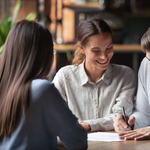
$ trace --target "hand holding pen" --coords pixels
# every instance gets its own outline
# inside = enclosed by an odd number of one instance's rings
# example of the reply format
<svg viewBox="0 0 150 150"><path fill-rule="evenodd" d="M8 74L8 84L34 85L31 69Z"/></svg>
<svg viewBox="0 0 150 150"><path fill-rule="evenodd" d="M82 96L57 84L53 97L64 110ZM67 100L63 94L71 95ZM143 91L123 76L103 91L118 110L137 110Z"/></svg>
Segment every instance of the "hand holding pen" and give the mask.
<svg viewBox="0 0 150 150"><path fill-rule="evenodd" d="M124 107L122 107L122 111L124 120L127 125L127 128L129 131L130 127L129 129L129 124L128 124L126 115Z"/></svg>
<svg viewBox="0 0 150 150"><path fill-rule="evenodd" d="M124 115L120 114L118 114L116 118L115 117L113 121L114 121L113 127L114 125L114 130L117 132L121 132L131 130L131 127L133 127L135 121L135 117L133 116L128 117L130 116L126 116L125 110L126 109L122 108L122 111Z"/></svg>

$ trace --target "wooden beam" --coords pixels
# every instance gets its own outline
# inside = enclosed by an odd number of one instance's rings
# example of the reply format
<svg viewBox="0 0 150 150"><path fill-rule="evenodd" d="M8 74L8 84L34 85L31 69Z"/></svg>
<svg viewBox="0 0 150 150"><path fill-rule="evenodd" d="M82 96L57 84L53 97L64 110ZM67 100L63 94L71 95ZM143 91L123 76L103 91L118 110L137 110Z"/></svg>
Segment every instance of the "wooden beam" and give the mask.
<svg viewBox="0 0 150 150"><path fill-rule="evenodd" d="M114 51L119 52L139 52L143 51L141 50L141 46L139 45L126 45L118 44L114 44ZM55 44L57 45L54 45L54 49L57 51L65 51L69 50L74 51L75 49L75 44L66 44L62 45L64 44L59 45Z"/></svg>

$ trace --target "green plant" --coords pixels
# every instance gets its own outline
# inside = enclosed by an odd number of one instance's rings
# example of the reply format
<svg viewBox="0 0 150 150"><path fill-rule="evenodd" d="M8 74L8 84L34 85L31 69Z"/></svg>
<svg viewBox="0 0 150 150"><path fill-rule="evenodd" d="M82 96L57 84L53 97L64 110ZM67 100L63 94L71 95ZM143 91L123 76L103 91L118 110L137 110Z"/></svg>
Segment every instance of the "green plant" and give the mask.
<svg viewBox="0 0 150 150"><path fill-rule="evenodd" d="M21 0L17 0L14 10L14 12L12 18L9 18L8 14L6 12L4 15L2 22L0 24L0 52L1 54L4 46L5 41L10 30L14 24L19 10L21 5ZM36 17L36 13L29 13L25 19L30 20L34 20Z"/></svg>

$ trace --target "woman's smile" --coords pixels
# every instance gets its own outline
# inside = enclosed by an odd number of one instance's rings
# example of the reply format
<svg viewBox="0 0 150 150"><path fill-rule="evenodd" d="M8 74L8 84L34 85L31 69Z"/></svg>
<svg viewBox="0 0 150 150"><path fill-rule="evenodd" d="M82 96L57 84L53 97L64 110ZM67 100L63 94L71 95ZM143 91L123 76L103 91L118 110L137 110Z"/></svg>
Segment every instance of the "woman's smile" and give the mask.
<svg viewBox="0 0 150 150"><path fill-rule="evenodd" d="M101 61L96 60L97 63L101 65L106 65L107 64L109 59Z"/></svg>

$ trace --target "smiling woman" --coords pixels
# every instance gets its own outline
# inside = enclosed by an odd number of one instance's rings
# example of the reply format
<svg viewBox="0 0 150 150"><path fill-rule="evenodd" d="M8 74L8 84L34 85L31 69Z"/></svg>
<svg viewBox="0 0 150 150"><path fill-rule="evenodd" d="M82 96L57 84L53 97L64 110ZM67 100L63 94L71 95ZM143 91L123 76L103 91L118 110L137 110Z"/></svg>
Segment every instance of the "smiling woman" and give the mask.
<svg viewBox="0 0 150 150"><path fill-rule="evenodd" d="M100 34L91 36L89 39L89 41L86 46L82 48L82 51L83 53L86 57L85 66L85 70L87 74L94 83L100 79L104 73L107 68L112 57L114 53L113 49L112 38L110 33L102 33Z"/></svg>
<svg viewBox="0 0 150 150"><path fill-rule="evenodd" d="M74 55L73 64L65 67L61 68L56 75L53 81L56 87L66 101L69 107L79 120L80 124L88 131L113 130L113 119L115 115L122 112L122 107L124 106L126 110L127 115L132 113L133 105L133 100L135 88L135 77L133 71L128 67L109 63L114 53L112 39L112 33L110 28L106 22L101 19L97 18L91 18L81 22L77 30L77 48Z"/></svg>

